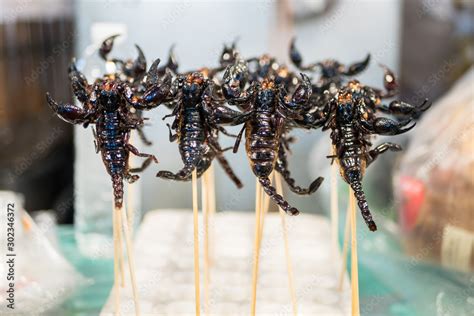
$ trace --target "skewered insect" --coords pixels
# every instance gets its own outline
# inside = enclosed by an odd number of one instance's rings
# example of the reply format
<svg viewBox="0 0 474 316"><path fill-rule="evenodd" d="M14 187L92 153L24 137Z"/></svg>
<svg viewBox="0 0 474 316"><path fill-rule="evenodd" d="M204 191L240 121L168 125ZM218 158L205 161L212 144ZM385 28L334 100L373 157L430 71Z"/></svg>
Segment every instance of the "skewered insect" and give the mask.
<svg viewBox="0 0 474 316"><path fill-rule="evenodd" d="M290 205L281 195L277 194L269 179L270 175L274 169L283 175L291 190L298 194L310 194L316 191L324 179L320 176L310 184L309 188L302 188L296 185L287 168L286 155L284 145L285 139L284 135L287 123L301 116L301 112L311 95L311 84L308 77L302 74L302 81L291 96L286 91L282 85L277 85L273 79L266 78L261 82L254 82L245 90L245 81L248 76L246 73L247 69L245 62L241 61L227 68L223 80L223 88L224 94L229 103L235 105L246 111L241 114L235 116L235 120L232 124L245 123L237 138L233 152L237 152L243 132L245 134L247 155L254 173L266 192L284 211L296 216L300 211Z"/></svg>
<svg viewBox="0 0 474 316"><path fill-rule="evenodd" d="M132 173L143 171L152 162L158 163L157 158L153 155L139 152L129 141L130 131L143 126L143 119L129 111L129 107L124 96L123 82L113 75L106 75L96 80L93 84L89 84L85 76L72 63L69 69L69 76L73 92L77 99L82 103L82 107L71 104L60 104L53 100L48 92L46 96L48 104L58 117L71 124L82 124L85 128L90 124L94 124L96 129L93 129L95 140L96 152L101 154L104 165L112 180L115 206L121 208L123 201L123 179L131 183L139 179L138 175ZM132 169L128 164L129 153L146 158L141 167Z"/></svg>
<svg viewBox="0 0 474 316"><path fill-rule="evenodd" d="M175 117L172 125L167 124L169 129L169 139L172 143L177 140L184 167L176 173L164 170L157 173L157 177L180 181L189 181L195 169L199 178L210 166L215 157L228 175L238 188L242 188L242 184L231 168L223 153L227 149L222 149L218 141L219 132L227 133L225 129L214 122L214 118L221 112L225 113L233 111L216 101L212 91L214 83L201 72L193 72L183 75L179 75L170 87L168 96L163 101L173 108L173 113L164 117ZM139 104L145 99L129 95L129 99L132 103Z"/></svg>
<svg viewBox="0 0 474 316"><path fill-rule="evenodd" d="M371 99L366 96L379 93L369 87L361 85L358 81L352 80L336 94L329 104L329 111L321 116L327 116L327 120L322 130L331 129L331 138L335 154L327 157L337 161L342 178L351 186L365 222L371 231L375 231L377 227L371 214L362 186L362 181L366 168L372 163L383 153L387 151L401 151L401 146L387 141L371 149L371 135L398 135L409 131L416 125L413 121L414 115L427 110L429 106L426 101L417 107L404 102L394 101L388 106L380 104L366 104ZM405 119L398 121L383 117L376 117L377 111L394 114L401 113L411 113Z"/></svg>

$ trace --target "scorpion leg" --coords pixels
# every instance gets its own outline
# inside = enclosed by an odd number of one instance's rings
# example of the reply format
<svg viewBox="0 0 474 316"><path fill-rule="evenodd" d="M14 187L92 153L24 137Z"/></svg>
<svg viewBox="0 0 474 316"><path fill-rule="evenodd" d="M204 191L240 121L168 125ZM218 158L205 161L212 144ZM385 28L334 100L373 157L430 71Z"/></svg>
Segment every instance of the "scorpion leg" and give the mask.
<svg viewBox="0 0 474 316"><path fill-rule="evenodd" d="M394 143L389 142L385 142L377 146L373 149L368 152L367 155L367 166L377 159L379 155L387 151L387 150L396 151L401 151L402 149L403 148L399 145Z"/></svg>
<svg viewBox="0 0 474 316"><path fill-rule="evenodd" d="M142 128L141 127L137 127L136 130L138 135L140 139L145 145L150 146L152 145L152 143L146 136Z"/></svg>
<svg viewBox="0 0 474 316"><path fill-rule="evenodd" d="M229 177L233 181L237 188L242 188L243 186L242 182L240 180L233 171L228 162L226 158L220 152L216 152L216 158L221 166Z"/></svg>
<svg viewBox="0 0 474 316"><path fill-rule="evenodd" d="M97 136L97 135L96 131L94 127L92 127L93 137L94 135L94 141L95 149L96 153L99 153L99 150L101 146L100 140Z"/></svg>
<svg viewBox="0 0 474 316"><path fill-rule="evenodd" d="M299 213L298 209L295 209L297 208L291 206L282 196L277 193L275 187L272 186L270 180L266 177L258 177L258 179L264 190L267 195L283 210L291 215L298 215Z"/></svg>
<svg viewBox="0 0 474 316"><path fill-rule="evenodd" d="M141 166L136 168L130 168L130 170L128 171L135 173L139 172L143 172L151 163L152 162L154 161L153 157L148 157L148 158L144 160Z"/></svg>
<svg viewBox="0 0 474 316"><path fill-rule="evenodd" d="M235 138L238 136L229 132L223 127L219 125L217 125L217 129L225 135L231 137Z"/></svg>
<svg viewBox="0 0 474 316"><path fill-rule="evenodd" d="M182 169L175 174L170 171L164 170L158 172L156 176L162 178L179 181L189 181L191 178L192 173L198 163L198 159L189 162L184 165Z"/></svg>
<svg viewBox="0 0 474 316"><path fill-rule="evenodd" d="M237 136L236 140L234 144L233 151L233 153L237 153L239 148L243 133L244 133L246 127L245 123L241 130Z"/></svg>
<svg viewBox="0 0 474 316"><path fill-rule="evenodd" d="M288 185L291 191L299 195L308 195L314 193L320 186L324 179L323 177L319 177L310 184L309 188L304 188L304 189L299 186L295 185L295 180L291 177L291 173L288 169L288 163L286 158L286 154L282 145L280 145L279 155L275 166L275 170L281 174Z"/></svg>
<svg viewBox="0 0 474 316"><path fill-rule="evenodd" d="M226 150L221 148L217 141L217 139L211 136L208 136L210 146L215 155L216 158L221 166L229 177L235 184L239 189L243 187L241 181L236 175L230 166L227 160L223 155L222 152Z"/></svg>
<svg viewBox="0 0 474 316"><path fill-rule="evenodd" d="M152 154L141 153L137 148L132 145L128 143L125 145L127 150L128 150L135 155L139 157L151 158L155 163L158 163L158 159Z"/></svg>
<svg viewBox="0 0 474 316"><path fill-rule="evenodd" d="M133 175L129 172L132 172L132 169L124 173L124 177L126 181L130 184L131 184L137 181L140 177L137 175ZM137 169L139 169L138 167Z"/></svg>
<svg viewBox="0 0 474 316"><path fill-rule="evenodd" d="M166 123L168 124L166 124L169 130L169 141L172 142L176 141L178 137L178 134L174 134L172 133L172 129L170 125L171 124Z"/></svg>

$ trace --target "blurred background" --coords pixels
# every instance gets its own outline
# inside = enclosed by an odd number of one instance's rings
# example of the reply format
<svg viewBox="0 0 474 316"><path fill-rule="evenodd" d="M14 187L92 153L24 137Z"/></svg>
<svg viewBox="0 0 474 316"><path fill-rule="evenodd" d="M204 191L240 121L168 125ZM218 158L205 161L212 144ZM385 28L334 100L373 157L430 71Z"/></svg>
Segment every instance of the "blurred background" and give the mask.
<svg viewBox="0 0 474 316"><path fill-rule="evenodd" d="M462 86L451 95L462 95L474 89L472 75L467 75L474 59L474 2L470 0L300 0L225 1L63 0L0 0L0 189L22 193L26 212L46 211L50 219L60 224L76 224L76 237L82 250L92 239L84 239L88 232L111 228L110 220L111 186L99 155L95 154L91 129L70 126L55 117L44 101L47 90L59 101L73 102L66 69L72 57L77 58L79 67L91 81L104 70L97 53L98 46L107 36L120 33L111 55L123 58L136 58L135 43L142 48L149 64L156 58L167 59L169 48L174 44L181 71L217 65L223 46L237 39L238 49L244 57L251 57L269 53L288 63L288 44L294 35L305 62L312 62L332 58L346 64L362 60L368 52L373 56L370 66L358 79L367 85L382 87L382 70L377 63L386 65L397 73L401 86L400 100L419 105L426 97L434 103L433 112L440 107L435 115L409 133L392 139L407 148L404 152L384 154L370 169L364 181L369 201L387 231L405 231L410 238L403 249L418 251L432 235L445 233L445 219L456 210L458 225L451 229L462 229L460 240L472 242L462 254L468 257L467 264L457 264L445 258L445 264L463 271L472 271L474 259L474 208L471 200L474 178L472 135L474 114L472 95L468 95L466 103L445 97L462 77ZM168 182L154 177L158 169L176 171L182 166L176 144L168 142L168 131L161 118L169 112L165 107L144 114L151 119L144 132L153 143L149 148L137 140L136 145L142 151L155 154L161 163L151 166L142 176L136 188L137 206L143 213L151 209L191 208L191 186L187 183ZM321 189L312 197L298 197L288 192L287 199L305 213L328 213L329 189L329 133L296 131L297 142L292 146L290 169L299 183L306 185L321 174L327 178ZM237 155L227 154L230 164L245 184L239 191L216 166L217 209L251 211L254 204L254 177L250 170L243 148ZM428 243L428 261L443 262L442 241ZM419 168L429 172L443 165L442 177L419 176ZM223 146L231 145L234 139L222 138ZM452 120L442 123L444 118L452 116ZM461 206L452 203L464 200ZM456 186L460 177L465 181ZM239 128L229 129L237 134Z"/></svg>

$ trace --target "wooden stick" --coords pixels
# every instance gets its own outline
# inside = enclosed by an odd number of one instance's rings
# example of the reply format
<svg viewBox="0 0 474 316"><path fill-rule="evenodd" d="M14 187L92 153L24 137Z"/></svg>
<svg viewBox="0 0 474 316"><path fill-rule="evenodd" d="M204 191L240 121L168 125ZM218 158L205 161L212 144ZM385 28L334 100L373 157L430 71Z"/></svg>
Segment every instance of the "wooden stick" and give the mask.
<svg viewBox="0 0 474 316"><path fill-rule="evenodd" d="M209 172L208 176L209 184L209 191L208 189L209 195L209 199L210 213L211 215L215 213L216 213L216 204L215 177L214 166L212 163L208 171Z"/></svg>
<svg viewBox="0 0 474 316"><path fill-rule="evenodd" d="M210 280L209 269L209 212L210 206L209 193L209 172L207 171L202 175L201 182L201 189L202 211L203 216L204 240L204 303L204 313L207 315L209 312L209 284Z"/></svg>
<svg viewBox="0 0 474 316"><path fill-rule="evenodd" d="M360 314L359 294L358 273L358 266L357 243L356 216L356 206L354 194L351 188L349 191L350 214L351 218L351 241L352 239L351 248L351 276L352 298L352 316L359 316Z"/></svg>
<svg viewBox="0 0 474 316"><path fill-rule="evenodd" d="M350 202L347 207L345 222L344 237L342 253L342 264L339 279L339 283L338 290L341 291L343 290L344 279L345 279L347 267L347 257L349 246L348 248L349 243L350 233L350 223L351 215Z"/></svg>
<svg viewBox="0 0 474 316"><path fill-rule="evenodd" d="M127 182L126 185L126 205L128 224L132 237L133 235L134 227L134 223L136 208L135 210L136 192L136 185ZM128 159L131 160L131 158Z"/></svg>
<svg viewBox="0 0 474 316"><path fill-rule="evenodd" d="M286 219L286 213L281 209L279 209L282 227L284 242L285 255L286 259L288 278L289 289L293 311L293 315L297 316L297 301L296 292L294 284L294 277L293 273L292 262L289 249L288 230ZM283 192L282 181L281 177L279 173L274 173L274 177L276 189L277 193L283 196Z"/></svg>
<svg viewBox="0 0 474 316"><path fill-rule="evenodd" d="M333 250L333 254L335 261L339 261L340 256L339 247L339 240L338 236L339 226L339 217L338 212L339 214L338 197L338 172L339 168L338 164L335 160L331 166L331 198L330 202L331 218L331 233ZM335 150L332 148L332 155L335 155Z"/></svg>
<svg viewBox="0 0 474 316"><path fill-rule="evenodd" d="M252 276L252 286L251 309L251 315L255 316L256 310L257 283L258 278L259 260L260 251L261 231L261 205L262 207L261 198L262 198L261 189L262 189L258 179L256 181L256 191L255 214L255 228L254 251L253 269Z"/></svg>
<svg viewBox="0 0 474 316"><path fill-rule="evenodd" d="M113 233L114 255L114 315L120 315L120 291L119 282L120 276L119 259L118 238L117 233L119 228L118 225L118 214L117 210L113 207L113 217L112 221L113 225Z"/></svg>
<svg viewBox="0 0 474 316"><path fill-rule="evenodd" d="M263 235L264 225L265 221L265 217L269 210L270 202L270 197L265 193L263 189L260 184L260 196L261 194L260 202L261 204L259 210L260 208L260 218L261 216L260 225L260 230L259 235L260 233L259 248L258 250L260 254L260 252ZM273 172L269 177L271 181L273 177Z"/></svg>
<svg viewBox="0 0 474 316"><path fill-rule="evenodd" d="M128 223L127 213L124 207L116 211L122 212L122 217L121 223L122 222L125 240L128 258L128 262L129 268L130 278L132 286L133 295L135 307L135 313L137 316L141 315L138 292L135 273L135 263L132 244L131 239L130 229ZM120 221L120 216L119 219Z"/></svg>
<svg viewBox="0 0 474 316"><path fill-rule="evenodd" d="M197 177L197 173L195 168L192 173L192 197L193 211L194 233L194 272L195 294L195 315L200 316L200 281L199 258L199 241L198 218L198 198Z"/></svg>
<svg viewBox="0 0 474 316"><path fill-rule="evenodd" d="M208 185L209 183L208 192L209 220L213 220L213 216L215 215L216 211L216 196L215 183L214 166L212 163L208 171ZM213 246L212 241L216 239L214 239L214 227L212 224L208 233L209 237L207 238L210 240L209 247L209 253L208 258L210 268L213 264L214 260L213 250Z"/></svg>
<svg viewBox="0 0 474 316"><path fill-rule="evenodd" d="M120 284L123 289L125 286L125 277L124 272L125 268L123 248L122 230L120 229L121 217L121 213L119 212L118 211L115 219L117 223L116 224L117 229L116 234L117 236L116 241L118 252L119 260Z"/></svg>
<svg viewBox="0 0 474 316"><path fill-rule="evenodd" d="M135 214L136 210L135 207L136 199L136 195L137 191L136 190L137 186L138 185L126 182L126 205L128 224L130 232L133 237L134 225ZM137 159L131 158L134 156L129 154L128 163L129 166L133 165ZM136 140L136 136L135 133L130 133L130 137L129 142L133 144Z"/></svg>

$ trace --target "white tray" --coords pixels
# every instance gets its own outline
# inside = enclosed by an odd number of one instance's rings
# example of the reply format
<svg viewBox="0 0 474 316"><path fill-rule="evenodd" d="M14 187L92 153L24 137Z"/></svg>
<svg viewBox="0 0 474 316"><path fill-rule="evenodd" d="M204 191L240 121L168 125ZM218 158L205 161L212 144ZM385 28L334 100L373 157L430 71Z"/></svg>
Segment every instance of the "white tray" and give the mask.
<svg viewBox="0 0 474 316"><path fill-rule="evenodd" d="M191 210L157 210L148 212L138 232L135 242L136 269L142 315L194 315L193 225ZM298 315L350 315L350 287L346 276L343 292L337 291L340 262L333 253L329 220L321 216L302 214L295 217L286 216L298 307ZM250 307L255 213L226 211L217 213L210 223L211 241L211 265L208 309L210 315L250 315ZM279 213L270 213L265 216L263 239L261 249L257 299L257 315L292 315L291 301L289 292L281 222ZM129 278L126 274L126 288L121 290L121 315L134 315L134 308ZM203 225L200 217L201 292L203 316L206 305L205 300L203 265ZM113 315L113 297L112 293L103 309L102 315Z"/></svg>

